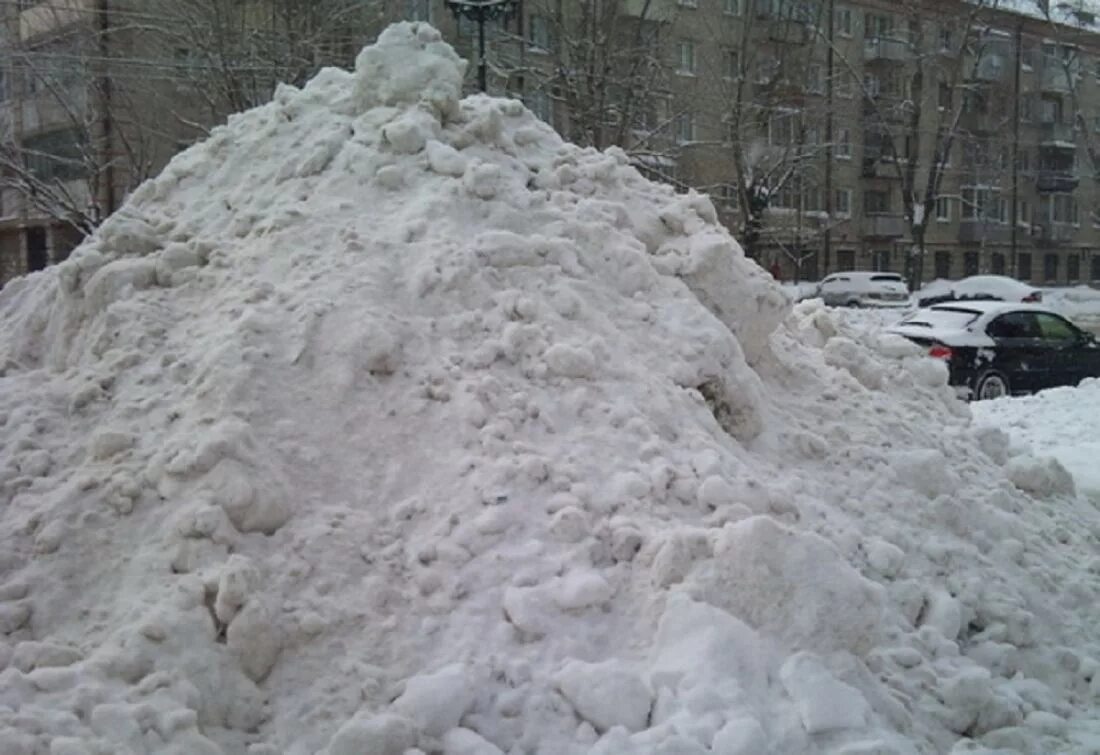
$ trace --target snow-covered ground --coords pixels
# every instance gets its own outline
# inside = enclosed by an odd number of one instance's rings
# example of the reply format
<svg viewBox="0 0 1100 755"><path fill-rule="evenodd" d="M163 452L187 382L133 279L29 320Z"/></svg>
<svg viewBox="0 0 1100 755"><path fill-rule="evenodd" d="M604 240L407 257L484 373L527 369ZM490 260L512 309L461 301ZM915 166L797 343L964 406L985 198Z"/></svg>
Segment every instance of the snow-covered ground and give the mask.
<svg viewBox="0 0 1100 755"><path fill-rule="evenodd" d="M1100 378L1083 381L1079 387L1051 389L1032 396L983 402L973 405L975 423L997 427L1009 433L1016 445L1036 453L1055 457L1072 473L1079 491L1090 496L1100 506Z"/></svg>
<svg viewBox="0 0 1100 755"><path fill-rule="evenodd" d="M977 426L947 386L944 368L902 340L808 301L795 307L724 231L709 200L645 181L622 153L573 148L516 102L460 95L464 65L427 25L397 25L361 54L354 73L326 70L302 90L282 87L271 104L239 116L175 160L64 263L5 286L0 298L0 754L479 755L1092 752L1100 751L1100 513L1058 465L1013 447L1004 432Z"/></svg>

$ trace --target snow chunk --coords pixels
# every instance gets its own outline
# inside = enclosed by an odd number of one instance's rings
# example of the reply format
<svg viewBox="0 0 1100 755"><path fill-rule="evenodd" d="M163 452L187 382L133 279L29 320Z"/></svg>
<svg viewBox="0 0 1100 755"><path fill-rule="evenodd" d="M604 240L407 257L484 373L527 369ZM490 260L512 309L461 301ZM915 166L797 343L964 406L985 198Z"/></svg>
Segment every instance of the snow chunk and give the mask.
<svg viewBox="0 0 1100 755"><path fill-rule="evenodd" d="M415 724L403 717L392 714L380 714L373 716L358 716L346 722L334 735L328 746L328 755L402 755L411 748L415 747L419 736Z"/></svg>
<svg viewBox="0 0 1100 755"><path fill-rule="evenodd" d="M1073 496L1075 492L1075 485L1073 477L1055 457L1037 457L1027 454L1011 457L1005 467L1005 473L1015 486L1038 497L1047 498L1057 496Z"/></svg>
<svg viewBox="0 0 1100 755"><path fill-rule="evenodd" d="M399 23L389 27L380 34L375 44L365 48L356 59L356 101L361 112L377 106L401 107L423 102L433 108L438 115L448 115L457 111L467 64L443 39L437 30L424 23Z"/></svg>
<svg viewBox="0 0 1100 755"><path fill-rule="evenodd" d="M410 678L406 683L404 693L393 702L394 711L417 723L424 732L430 736L439 737L457 726L463 716L473 708L477 694L477 680L471 669L464 664L456 663L444 667L435 672Z"/></svg>
<svg viewBox="0 0 1100 755"><path fill-rule="evenodd" d="M593 571L573 571L558 581L554 588L553 597L556 604L564 610L576 610L605 603L610 599L614 590L603 576Z"/></svg>
<svg viewBox="0 0 1100 755"><path fill-rule="evenodd" d="M558 688L583 719L591 723L601 733L619 725L634 732L645 729L652 705L652 696L648 687L639 675L615 661L607 661L599 663L586 663L579 661L569 661L555 678Z"/></svg>
<svg viewBox="0 0 1100 755"><path fill-rule="evenodd" d="M713 563L697 572L693 590L702 599L742 619L758 630L782 637L796 648L822 651L847 650L861 655L872 648L879 634L884 605L884 589L863 578L831 544L815 534L796 532L765 516L757 516L724 527L716 542Z"/></svg>
<svg viewBox="0 0 1100 755"><path fill-rule="evenodd" d="M784 663L780 671L780 678L786 690L794 701L804 728L811 735L838 730L864 727L871 710L862 694L855 688L838 680L811 654L800 652Z"/></svg>
<svg viewBox="0 0 1100 755"><path fill-rule="evenodd" d="M596 372L596 361L591 351L583 347L579 347L564 343L553 344L546 352L545 357L548 365L555 374L571 378L591 378Z"/></svg>
<svg viewBox="0 0 1100 755"><path fill-rule="evenodd" d="M466 159L459 152L449 145L435 140L429 140L426 145L428 162L430 169L438 174L455 177L461 177L466 171Z"/></svg>
<svg viewBox="0 0 1100 755"><path fill-rule="evenodd" d="M448 732L442 739L443 755L504 755L502 750L472 730L464 728L456 728Z"/></svg>

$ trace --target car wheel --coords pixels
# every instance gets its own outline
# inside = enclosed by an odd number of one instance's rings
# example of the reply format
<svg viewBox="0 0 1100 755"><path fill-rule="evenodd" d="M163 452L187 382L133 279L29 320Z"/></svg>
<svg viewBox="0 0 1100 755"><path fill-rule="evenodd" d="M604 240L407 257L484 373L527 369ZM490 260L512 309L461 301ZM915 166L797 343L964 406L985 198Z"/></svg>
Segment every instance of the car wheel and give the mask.
<svg viewBox="0 0 1100 755"><path fill-rule="evenodd" d="M1003 374L993 371L988 371L980 375L975 382L972 400L987 400L1011 396L1011 392L1009 382Z"/></svg>
<svg viewBox="0 0 1100 755"><path fill-rule="evenodd" d="M847 302L847 306L853 308L861 308L861 302L857 299L852 299Z"/></svg>

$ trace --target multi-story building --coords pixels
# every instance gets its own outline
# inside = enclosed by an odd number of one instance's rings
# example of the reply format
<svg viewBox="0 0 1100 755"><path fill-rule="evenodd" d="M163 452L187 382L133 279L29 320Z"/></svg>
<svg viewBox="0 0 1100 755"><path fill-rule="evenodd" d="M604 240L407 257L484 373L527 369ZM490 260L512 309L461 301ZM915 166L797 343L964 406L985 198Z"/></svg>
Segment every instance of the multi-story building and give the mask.
<svg viewBox="0 0 1100 755"><path fill-rule="evenodd" d="M723 220L763 266L777 265L785 278L812 279L837 269L890 269L927 280L983 272L1011 274L1040 284L1100 282L1100 34L1089 30L1095 20L1079 15L1071 25L958 0L612 0L592 3L524 0L509 19L489 24L489 91L522 96L535 111L573 141L603 147L619 144L653 177L711 193ZM338 33L326 28L320 1L292 15L264 10L289 0L249 0L236 26L252 30L245 45L224 34L193 39L149 32L174 26L158 17L162 0L21 0L5 5L2 28L5 64L0 118L7 159L0 199L0 279L63 258L85 229L114 208L132 187L228 112L263 100L276 78L300 81L316 64L350 64L355 50L395 14L435 23L465 56L476 60L477 26L469 20L455 21L442 0L362 3L354 24L342 8ZM255 47L269 37L272 50L289 50L306 37L314 47L293 56L300 64L263 68ZM33 180L60 192L46 212ZM148 112L171 115L150 124Z"/></svg>
<svg viewBox="0 0 1100 755"><path fill-rule="evenodd" d="M616 29L586 17L579 31L557 2L529 0L510 37L527 40L523 85L500 76L498 86L517 92L568 136L583 139L571 125L576 91L596 92L608 102L601 114L609 132L632 115L621 142L652 175L711 193L724 221L766 267L776 263L784 276L811 279L835 269L881 269L906 272L920 281L988 272L1054 285L1100 282L1100 33L1087 13L1055 20L957 0L909 0L901 4L875 0L624 0L616 5ZM592 69L585 45L602 32L650 41L630 56L629 65L648 54L664 74L640 81L573 81L559 72Z"/></svg>

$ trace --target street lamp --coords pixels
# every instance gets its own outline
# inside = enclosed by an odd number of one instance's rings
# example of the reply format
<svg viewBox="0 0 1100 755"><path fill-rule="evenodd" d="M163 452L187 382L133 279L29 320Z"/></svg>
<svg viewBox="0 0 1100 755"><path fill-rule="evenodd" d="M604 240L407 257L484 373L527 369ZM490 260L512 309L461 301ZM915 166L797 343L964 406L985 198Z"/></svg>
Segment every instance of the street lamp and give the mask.
<svg viewBox="0 0 1100 755"><path fill-rule="evenodd" d="M445 5L452 12L457 22L462 18L467 18L476 22L478 26L478 43L479 47L478 64L478 78L479 90L484 93L487 87L487 76L485 46L485 22L508 18L514 11L518 0L444 0Z"/></svg>

